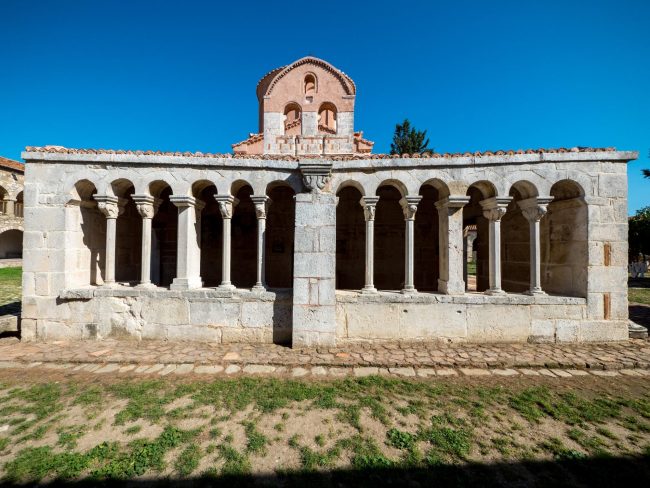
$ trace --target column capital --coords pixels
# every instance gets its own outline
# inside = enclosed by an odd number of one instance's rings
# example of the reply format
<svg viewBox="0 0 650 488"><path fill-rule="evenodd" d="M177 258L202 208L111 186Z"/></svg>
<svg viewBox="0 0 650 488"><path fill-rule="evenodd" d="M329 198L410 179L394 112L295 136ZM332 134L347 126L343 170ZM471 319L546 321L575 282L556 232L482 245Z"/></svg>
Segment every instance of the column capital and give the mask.
<svg viewBox="0 0 650 488"><path fill-rule="evenodd" d="M512 201L512 197L493 197L486 199L479 202L483 210L483 214L485 218L492 222L499 222L506 212L508 204Z"/></svg>
<svg viewBox="0 0 650 488"><path fill-rule="evenodd" d="M380 197L373 196L369 197L362 197L359 202L362 207L363 207L365 220L367 221L371 221L375 219L376 207Z"/></svg>
<svg viewBox="0 0 650 488"><path fill-rule="evenodd" d="M133 199L136 205L138 211L141 217L151 219L155 216L162 202L162 200L149 195L142 194L144 195L132 195L132 199Z"/></svg>
<svg viewBox="0 0 650 488"><path fill-rule="evenodd" d="M403 209L405 220L414 220L417 209L418 203L422 200L422 196L406 196L402 198L399 202Z"/></svg>
<svg viewBox="0 0 650 488"><path fill-rule="evenodd" d="M471 197L460 195L450 195L434 203L438 210L447 209L460 209L469 203Z"/></svg>
<svg viewBox="0 0 650 488"><path fill-rule="evenodd" d="M524 217L531 222L538 222L547 214L547 206L554 197L535 197L518 201L517 203L521 210Z"/></svg>
<svg viewBox="0 0 650 488"><path fill-rule="evenodd" d="M94 197L97 202L98 208L102 214L104 214L107 219L117 219L119 215L122 215L127 201L126 199L111 195L99 195Z"/></svg>
<svg viewBox="0 0 650 488"><path fill-rule="evenodd" d="M239 201L238 199L231 195L213 195L218 204L221 215L223 219L231 219L234 212L234 208L238 205Z"/></svg>
<svg viewBox="0 0 650 488"><path fill-rule="evenodd" d="M197 204L197 199L192 196L184 195L170 195L169 198L170 202L174 204L177 208L193 207Z"/></svg>
<svg viewBox="0 0 650 488"><path fill-rule="evenodd" d="M265 219L270 205L273 201L266 195L252 195L251 198L254 204L257 219Z"/></svg>
<svg viewBox="0 0 650 488"><path fill-rule="evenodd" d="M330 162L299 161L299 169L302 175L305 187L310 191L320 192L324 190L331 178L332 168L333 164Z"/></svg>

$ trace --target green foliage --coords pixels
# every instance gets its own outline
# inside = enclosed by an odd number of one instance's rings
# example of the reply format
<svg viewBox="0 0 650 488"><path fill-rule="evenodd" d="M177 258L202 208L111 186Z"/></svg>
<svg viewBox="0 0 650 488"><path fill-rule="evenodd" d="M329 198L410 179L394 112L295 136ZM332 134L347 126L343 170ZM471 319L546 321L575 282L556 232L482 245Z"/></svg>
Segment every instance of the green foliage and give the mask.
<svg viewBox="0 0 650 488"><path fill-rule="evenodd" d="M224 443L218 447L219 451L219 456L224 462L223 466L221 470L221 475L228 476L235 476L250 475L252 468L250 462L247 456L238 452L233 446L228 443Z"/></svg>
<svg viewBox="0 0 650 488"><path fill-rule="evenodd" d="M248 421L246 421L241 423L244 426L247 439L247 452L251 453L260 454L264 454L266 451L266 446L268 442L267 438L261 433L257 429L255 423Z"/></svg>
<svg viewBox="0 0 650 488"><path fill-rule="evenodd" d="M628 224L629 250L630 255L634 260L639 253L650 254L650 206L646 206L638 210L634 216L629 218Z"/></svg>
<svg viewBox="0 0 650 488"><path fill-rule="evenodd" d="M189 476L198 466L202 455L199 447L194 444L190 444L181 452L174 466L177 473L183 476Z"/></svg>
<svg viewBox="0 0 650 488"><path fill-rule="evenodd" d="M539 447L551 453L556 460L581 460L587 458L584 454L578 451L567 448L559 438L552 437L547 440L542 442Z"/></svg>
<svg viewBox="0 0 650 488"><path fill-rule="evenodd" d="M405 432L395 428L389 429L386 434L386 444L390 446L394 447L398 449L411 449L417 440L417 436L407 432Z"/></svg>
<svg viewBox="0 0 650 488"><path fill-rule="evenodd" d="M74 449L77 444L77 439L83 436L86 430L86 426L78 425L58 429L58 440L57 444L69 450Z"/></svg>
<svg viewBox="0 0 650 488"><path fill-rule="evenodd" d="M429 152L433 152L433 149L428 148L429 140L426 136L426 130L422 131L418 131L413 127L408 119L405 119L402 124L396 124L393 140L391 144L391 154L409 154Z"/></svg>
<svg viewBox="0 0 650 488"><path fill-rule="evenodd" d="M130 427L125 430L125 434L130 436L133 435L134 435L140 432L142 428L140 425L135 425Z"/></svg>
<svg viewBox="0 0 650 488"><path fill-rule="evenodd" d="M650 169L643 169L642 172L645 178L650 178Z"/></svg>

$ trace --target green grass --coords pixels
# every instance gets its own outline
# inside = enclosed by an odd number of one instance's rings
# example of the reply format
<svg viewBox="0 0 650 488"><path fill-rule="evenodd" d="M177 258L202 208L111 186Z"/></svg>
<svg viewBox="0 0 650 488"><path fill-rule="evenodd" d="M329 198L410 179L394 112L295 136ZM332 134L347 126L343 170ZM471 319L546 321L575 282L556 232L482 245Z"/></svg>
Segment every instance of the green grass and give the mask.
<svg viewBox="0 0 650 488"><path fill-rule="evenodd" d="M11 267L7 268L0 268L0 306L10 303L20 301L21 297L22 269L21 267Z"/></svg>
<svg viewBox="0 0 650 488"><path fill-rule="evenodd" d="M632 303L638 303L648 305L650 305L650 287L643 288L631 287L628 290L628 301Z"/></svg>

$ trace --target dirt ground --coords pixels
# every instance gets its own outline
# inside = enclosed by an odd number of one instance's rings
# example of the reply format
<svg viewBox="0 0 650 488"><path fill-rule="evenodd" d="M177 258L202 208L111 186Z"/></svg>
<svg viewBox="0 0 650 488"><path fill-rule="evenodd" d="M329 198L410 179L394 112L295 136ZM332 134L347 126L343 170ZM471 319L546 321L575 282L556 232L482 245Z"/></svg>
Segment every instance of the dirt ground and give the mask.
<svg viewBox="0 0 650 488"><path fill-rule="evenodd" d="M650 390L647 377L577 377L564 379L539 377L485 378L456 377L431 380L399 380L380 377L319 381L241 378L208 380L199 377L118 379L90 374L77 374L35 369L0 371L0 475L5 483L43 482L109 484L119 480L139 484L176 483L198 485L219 482L281 486L342 486L399 485L407 480L414 487L437 483L509 486L547 485L592 486L604 483L613 475L637 481L650 477Z"/></svg>

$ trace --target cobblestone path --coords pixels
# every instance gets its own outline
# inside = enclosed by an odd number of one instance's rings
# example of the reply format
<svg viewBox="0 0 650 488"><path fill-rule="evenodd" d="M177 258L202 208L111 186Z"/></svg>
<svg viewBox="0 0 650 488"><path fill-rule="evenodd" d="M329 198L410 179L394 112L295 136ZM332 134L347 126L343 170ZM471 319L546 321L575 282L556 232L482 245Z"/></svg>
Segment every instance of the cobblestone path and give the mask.
<svg viewBox="0 0 650 488"><path fill-rule="evenodd" d="M96 341L58 341L46 343L35 342L25 343L13 338L0 339L0 368L17 368L32 367L103 373L157 374L184 373L223 374L267 374L301 376L333 376L383 374L407 376L484 375L494 374L507 376L528 375L566 376L592 374L609 376L623 374L638 376L650 374L650 342L639 340L608 344L461 344L448 345L380 344L361 344L329 349L300 350L277 345L212 344L153 341L129 342L112 340Z"/></svg>

